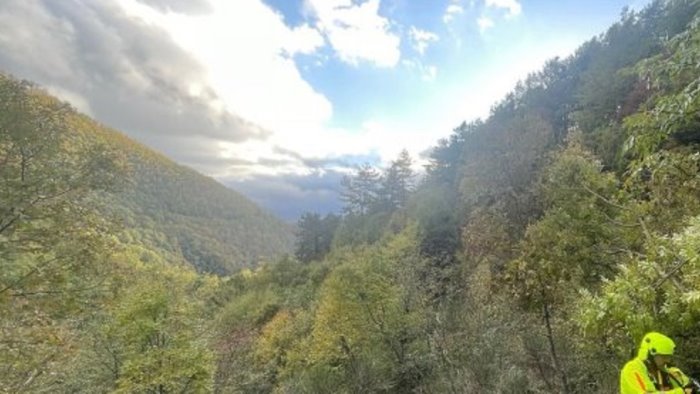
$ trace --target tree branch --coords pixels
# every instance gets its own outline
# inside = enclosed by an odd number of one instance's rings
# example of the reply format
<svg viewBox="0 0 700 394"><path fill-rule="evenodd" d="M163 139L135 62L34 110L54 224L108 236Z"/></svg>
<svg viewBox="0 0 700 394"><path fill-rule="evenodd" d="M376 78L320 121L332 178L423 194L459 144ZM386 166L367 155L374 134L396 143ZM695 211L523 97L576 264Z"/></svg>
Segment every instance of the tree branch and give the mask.
<svg viewBox="0 0 700 394"><path fill-rule="evenodd" d="M686 260L679 263L671 269L671 271L665 274L663 272L660 268L657 270L658 274L663 276L653 285L652 289L657 290L665 281L670 279L678 290L682 291L684 290L683 286L679 283L677 278L674 275L690 260Z"/></svg>
<svg viewBox="0 0 700 394"><path fill-rule="evenodd" d="M619 205L613 202L612 202L603 196L591 189L585 185L581 185L582 188L586 191L598 198L609 205L616 208L627 211L631 211L629 208Z"/></svg>

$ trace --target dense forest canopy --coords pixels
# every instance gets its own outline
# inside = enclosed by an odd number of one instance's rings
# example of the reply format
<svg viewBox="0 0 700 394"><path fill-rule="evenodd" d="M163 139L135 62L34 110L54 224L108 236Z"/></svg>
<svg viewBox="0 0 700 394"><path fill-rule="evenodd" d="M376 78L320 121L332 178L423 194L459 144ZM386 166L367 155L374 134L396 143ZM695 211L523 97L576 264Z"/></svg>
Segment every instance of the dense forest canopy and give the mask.
<svg viewBox="0 0 700 394"><path fill-rule="evenodd" d="M0 81L0 311L0 390L7 392L169 392L322 393L389 392L609 393L617 391L620 366L633 355L644 333L659 329L678 343L675 360L690 376L700 376L700 2L694 0L656 0L640 11L625 10L617 23L564 59L552 59L494 106L488 118L456 126L451 136L432 147L425 176L418 180L404 151L386 169L364 165L342 180L344 211L339 215L308 212L299 219L293 256L271 257L292 248L287 228L236 194L100 126L28 84L4 76Z"/></svg>

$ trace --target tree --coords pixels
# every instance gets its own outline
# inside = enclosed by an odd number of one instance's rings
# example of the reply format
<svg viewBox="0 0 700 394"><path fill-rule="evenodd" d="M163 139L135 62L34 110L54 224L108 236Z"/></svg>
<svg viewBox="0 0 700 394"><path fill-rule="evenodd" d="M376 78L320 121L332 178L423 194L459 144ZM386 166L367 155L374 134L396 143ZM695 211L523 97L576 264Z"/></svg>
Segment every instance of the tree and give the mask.
<svg viewBox="0 0 700 394"><path fill-rule="evenodd" d="M158 277L146 272L139 275L146 280L138 281L126 288L120 303L112 315L116 338L116 345L120 347L123 358L116 392L121 393L143 392L150 393L190 392L203 392L212 390L213 378L213 355L208 348L204 309L196 295L199 280L193 272L167 268L158 271Z"/></svg>
<svg viewBox="0 0 700 394"><path fill-rule="evenodd" d="M577 324L583 335L582 348L607 354L606 363L600 367L601 379L613 380L617 376L610 374L612 366L619 367L629 356L631 350L635 349L644 334L649 331L663 327L664 332L683 342L678 347L677 361L691 370L697 370L700 366L697 353L700 349L700 338L697 329L700 318L700 232L700 215L687 220L687 226L671 237L666 237L654 234L647 239L644 252L623 266L615 278L605 283L599 292L583 291L577 302Z"/></svg>
<svg viewBox="0 0 700 394"><path fill-rule="evenodd" d="M308 262L315 260L320 260L330 251L334 235L337 228L340 223L340 218L333 214L328 214L322 219L318 213L307 212L302 215L297 224L297 238L295 255L299 261Z"/></svg>
<svg viewBox="0 0 700 394"><path fill-rule="evenodd" d="M309 375L322 374L326 380L333 379L339 387L329 387L324 390L356 392L370 392L383 391L410 392L418 383L424 367L425 342L419 337L424 321L418 300L419 294L415 288L416 282L411 279L413 269L420 259L415 247L415 230L408 230L388 240L387 244L364 248L345 254L342 258L345 262L335 268L324 282L321 288L312 331L308 338L307 351L305 358Z"/></svg>
<svg viewBox="0 0 700 394"><path fill-rule="evenodd" d="M467 215L474 209L487 208L497 211L507 219L508 225L513 233L522 232L531 219L539 213L535 199L533 186L539 172L545 163L546 154L552 147L555 137L551 124L539 114L528 112L509 114L505 112L491 118L477 131L468 135L463 155L463 162L460 170L459 193Z"/></svg>
<svg viewBox="0 0 700 394"><path fill-rule="evenodd" d="M27 391L38 385L48 387L59 377L51 374L69 353L75 327L98 302L108 266L104 263L112 251L111 224L97 213L93 198L94 192L112 188L124 174L123 159L110 149L82 137L79 131L71 129L67 119L75 113L70 107L39 92L30 85L0 75L0 261L4 262L0 276L0 313L3 317L0 327L0 373L3 377L0 389L14 392Z"/></svg>
<svg viewBox="0 0 700 394"><path fill-rule="evenodd" d="M445 184L454 187L457 181L458 171L461 165L462 153L465 149L464 145L468 134L473 132L481 127L482 121L477 121L470 123L462 123L459 127L455 128L449 138L441 139L436 146L431 149L429 157L430 162L426 168L428 175L425 180L425 184L436 184L440 185Z"/></svg>
<svg viewBox="0 0 700 394"><path fill-rule="evenodd" d="M411 167L412 160L408 152L404 149L385 171L380 180L380 185L378 191L378 209L387 212L391 212L404 207L413 188L413 180L414 174Z"/></svg>
<svg viewBox="0 0 700 394"><path fill-rule="evenodd" d="M57 391L66 392L80 391L86 387L98 392L133 393L211 392L213 386L214 362L213 352L210 346L210 335L213 312L211 301L218 294L220 281L215 277L198 276L192 269L175 266L163 261L152 261L147 264L140 263L137 249L126 247L110 262L119 268L112 280L115 288L109 301L85 326L79 353L68 367L67 376Z"/></svg>
<svg viewBox="0 0 700 394"><path fill-rule="evenodd" d="M353 215L364 215L369 213L377 201L377 193L379 185L379 174L377 170L367 163L357 167L354 175L350 176L344 176L341 182L343 189L341 193L341 199L345 204L343 209L346 214Z"/></svg>
<svg viewBox="0 0 700 394"><path fill-rule="evenodd" d="M601 171L603 165L581 147L581 135L573 135L568 147L555 155L552 164L543 172L540 188L541 198L546 205L545 213L539 220L528 227L520 246L520 255L510 264L508 275L513 290L525 309L540 312L545 328L551 368L559 376L563 391L569 391L571 380L568 358L562 353L562 337L557 335L557 325L563 325L568 319L567 307L580 288L595 288L606 278L615 275L619 250L625 251L619 240L616 218L620 213L619 205L611 201L615 185L614 177Z"/></svg>

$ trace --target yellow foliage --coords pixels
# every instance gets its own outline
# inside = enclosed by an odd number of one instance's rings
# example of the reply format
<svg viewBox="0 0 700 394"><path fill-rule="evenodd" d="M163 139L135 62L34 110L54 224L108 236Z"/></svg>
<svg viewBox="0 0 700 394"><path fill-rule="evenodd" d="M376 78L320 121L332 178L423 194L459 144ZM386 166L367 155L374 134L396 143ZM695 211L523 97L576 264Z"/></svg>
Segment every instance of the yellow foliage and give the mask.
<svg viewBox="0 0 700 394"><path fill-rule="evenodd" d="M286 351L289 343L295 339L292 324L293 315L287 310L282 310L277 313L262 329L255 346L255 355L258 360L265 363L275 360L279 364L283 364Z"/></svg>

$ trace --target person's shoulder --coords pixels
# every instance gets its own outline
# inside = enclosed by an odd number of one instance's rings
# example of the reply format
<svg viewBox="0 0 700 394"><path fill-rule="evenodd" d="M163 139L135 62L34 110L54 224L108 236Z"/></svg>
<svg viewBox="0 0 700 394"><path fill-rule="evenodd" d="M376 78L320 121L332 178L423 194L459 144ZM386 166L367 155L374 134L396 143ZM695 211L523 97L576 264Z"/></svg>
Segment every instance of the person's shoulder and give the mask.
<svg viewBox="0 0 700 394"><path fill-rule="evenodd" d="M646 369L646 367L643 362L639 359L635 358L630 360L626 363L622 369L623 373L624 371L635 370Z"/></svg>

